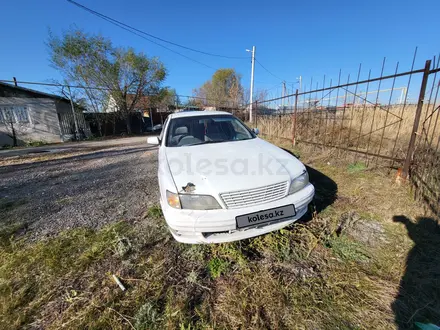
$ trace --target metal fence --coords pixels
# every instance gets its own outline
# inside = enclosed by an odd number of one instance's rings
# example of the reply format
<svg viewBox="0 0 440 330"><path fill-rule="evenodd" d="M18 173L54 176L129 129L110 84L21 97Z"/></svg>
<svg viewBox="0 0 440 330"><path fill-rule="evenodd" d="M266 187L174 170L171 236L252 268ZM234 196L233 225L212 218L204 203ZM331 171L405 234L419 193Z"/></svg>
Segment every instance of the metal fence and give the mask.
<svg viewBox="0 0 440 330"><path fill-rule="evenodd" d="M415 56L411 69L405 72L399 72L399 63L394 67L392 74L384 75L385 67L385 58L382 64L379 76L373 78L369 69L367 79L360 79L362 70L361 65L354 77L350 75L343 80L340 70L337 81L323 79L322 83L314 83L312 79L307 89L282 97L255 103L255 124L264 135L289 139L293 145L299 143L312 146L317 149L330 149L335 151L338 157L346 155L356 160L365 162L367 166L387 166L400 169L403 177L409 176L415 188L416 195L425 201L432 211L438 214L440 210L440 125L438 97L439 89L439 59L427 60L423 68L414 69Z"/></svg>

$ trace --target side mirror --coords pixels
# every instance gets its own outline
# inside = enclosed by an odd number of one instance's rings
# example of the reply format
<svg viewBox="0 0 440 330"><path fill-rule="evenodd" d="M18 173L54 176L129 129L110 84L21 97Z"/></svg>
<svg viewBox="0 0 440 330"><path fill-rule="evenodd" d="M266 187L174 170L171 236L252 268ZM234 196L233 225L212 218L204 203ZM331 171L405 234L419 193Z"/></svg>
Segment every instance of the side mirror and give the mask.
<svg viewBox="0 0 440 330"><path fill-rule="evenodd" d="M148 137L147 139L147 143L153 145L158 145L159 143L159 138L156 136L151 136L153 137Z"/></svg>
<svg viewBox="0 0 440 330"><path fill-rule="evenodd" d="M259 129L257 128L253 128L252 131L257 135L259 135Z"/></svg>

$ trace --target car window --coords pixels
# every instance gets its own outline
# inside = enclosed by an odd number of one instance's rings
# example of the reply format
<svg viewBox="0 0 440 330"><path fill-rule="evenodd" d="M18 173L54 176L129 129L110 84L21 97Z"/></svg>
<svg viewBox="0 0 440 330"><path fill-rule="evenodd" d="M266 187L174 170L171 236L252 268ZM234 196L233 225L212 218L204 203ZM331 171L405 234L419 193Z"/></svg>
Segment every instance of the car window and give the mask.
<svg viewBox="0 0 440 330"><path fill-rule="evenodd" d="M194 145L209 143L219 143L224 142L245 140L254 138L255 136L245 125L232 115L211 115L207 116L195 116L176 118L170 120L166 134L166 147L174 147Z"/></svg>
<svg viewBox="0 0 440 330"><path fill-rule="evenodd" d="M237 134L241 134L246 135L247 133L247 129L238 121L234 121L230 123L232 124L234 129L237 133Z"/></svg>

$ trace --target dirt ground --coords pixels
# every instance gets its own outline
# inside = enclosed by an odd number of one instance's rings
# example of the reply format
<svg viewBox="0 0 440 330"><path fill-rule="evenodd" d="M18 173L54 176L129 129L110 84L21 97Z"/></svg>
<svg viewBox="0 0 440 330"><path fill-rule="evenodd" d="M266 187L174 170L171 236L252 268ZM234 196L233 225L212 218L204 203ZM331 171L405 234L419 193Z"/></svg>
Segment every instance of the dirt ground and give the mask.
<svg viewBox="0 0 440 330"><path fill-rule="evenodd" d="M158 202L157 169L157 154L152 146L146 145L146 136L114 140L86 142L6 151L0 154L0 202L3 206L0 215L0 225L6 225L18 221L22 232L28 232L32 238L56 234L64 230L80 227L99 228L111 222L123 219L132 219L137 217L151 205Z"/></svg>

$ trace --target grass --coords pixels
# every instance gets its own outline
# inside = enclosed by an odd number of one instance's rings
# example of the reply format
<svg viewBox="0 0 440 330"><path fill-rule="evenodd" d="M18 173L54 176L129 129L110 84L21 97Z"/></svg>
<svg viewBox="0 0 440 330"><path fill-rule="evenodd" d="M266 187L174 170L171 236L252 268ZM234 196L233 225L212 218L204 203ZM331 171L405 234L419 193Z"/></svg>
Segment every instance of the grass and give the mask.
<svg viewBox="0 0 440 330"><path fill-rule="evenodd" d="M57 236L32 242L17 234L21 230L19 225L0 230L0 328L17 329L30 327L52 329L66 328L73 329L269 329L393 329L396 316L403 329L413 327L415 321L439 323L440 315L437 302L428 303L433 293L438 295L436 284L438 262L423 259L430 272L422 274L423 283L413 283L424 292L420 302L402 299L403 308L395 301L402 283L411 288L406 257L419 255L415 249L423 241L429 242L430 256L440 255L435 235L420 240L407 236L410 226L392 220L398 213L414 218L422 213L422 208L414 202L406 186L398 186L386 172L365 171L361 162L341 166L317 159L314 155L298 149L303 161L312 160L314 170L329 178L316 185L319 211L311 221L296 224L288 228L249 240L215 245L185 245L175 242L168 232L159 206L153 205L135 222L118 222L98 230L80 228L67 231ZM372 243L362 240L365 228L374 230ZM116 274L127 289L123 292L111 277ZM337 185L337 196L330 198L336 190L328 185L331 180ZM414 273L421 269L413 266ZM430 226L428 232L436 233Z"/></svg>
<svg viewBox="0 0 440 330"><path fill-rule="evenodd" d="M367 167L365 163L361 162L354 162L356 163L349 164L348 167L348 171L349 173L353 173L360 172L366 170Z"/></svg>
<svg viewBox="0 0 440 330"><path fill-rule="evenodd" d="M37 147L52 144L54 144L49 142L38 140L31 140L25 142L24 145L20 145L15 147L11 145L7 144L0 147L0 150L3 149L22 148L27 147Z"/></svg>
<svg viewBox="0 0 440 330"><path fill-rule="evenodd" d="M46 145L51 144L45 141L35 140L31 140L33 141L27 141L26 143L26 147L37 147Z"/></svg>
<svg viewBox="0 0 440 330"><path fill-rule="evenodd" d="M370 258L363 245L350 239L345 236L340 237L333 237L327 241L328 247L331 248L335 255L344 260L349 261L354 261L365 262L369 260Z"/></svg>
<svg viewBox="0 0 440 330"><path fill-rule="evenodd" d="M298 113L296 124L296 140L317 143L342 147L404 159L406 154L414 123L416 109L416 105L408 104L404 109L402 105L392 105L386 108L389 112L374 106L347 107L344 111L339 109L335 115L324 111ZM258 127L263 135L272 137L283 138L291 140L293 135L293 115L279 116L274 115L268 116L258 116ZM440 136L440 125L429 125L429 120L424 126L426 136L432 136L435 142ZM425 104L422 109L421 120L422 126L425 118L429 118L433 110L433 104Z"/></svg>
<svg viewBox="0 0 440 330"><path fill-rule="evenodd" d="M229 266L229 262L225 260L215 257L210 260L209 261L207 266L209 271L210 276L214 279L219 277L226 272Z"/></svg>

